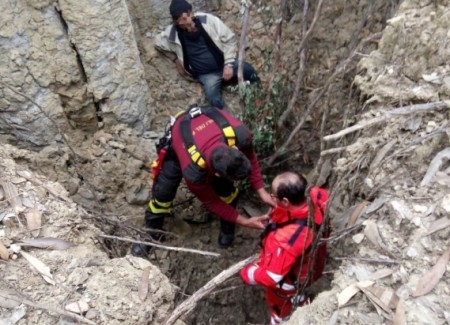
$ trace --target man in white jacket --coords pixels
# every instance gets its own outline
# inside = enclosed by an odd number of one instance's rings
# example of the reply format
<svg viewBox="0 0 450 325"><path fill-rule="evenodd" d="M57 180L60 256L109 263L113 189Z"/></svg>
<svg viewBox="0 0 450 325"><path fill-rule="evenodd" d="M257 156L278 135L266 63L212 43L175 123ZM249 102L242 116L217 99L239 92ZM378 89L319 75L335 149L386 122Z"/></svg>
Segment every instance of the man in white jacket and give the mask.
<svg viewBox="0 0 450 325"><path fill-rule="evenodd" d="M235 34L216 16L206 13L193 13L191 4L184 0L172 0L169 9L174 22L155 38L155 48L165 53L176 65L177 70L182 76L196 80L203 85L207 101L212 105L221 109L225 107L221 94L222 82L231 80L237 77L238 64L236 59L237 45ZM258 82L259 78L254 68L244 61L243 72L244 81Z"/></svg>

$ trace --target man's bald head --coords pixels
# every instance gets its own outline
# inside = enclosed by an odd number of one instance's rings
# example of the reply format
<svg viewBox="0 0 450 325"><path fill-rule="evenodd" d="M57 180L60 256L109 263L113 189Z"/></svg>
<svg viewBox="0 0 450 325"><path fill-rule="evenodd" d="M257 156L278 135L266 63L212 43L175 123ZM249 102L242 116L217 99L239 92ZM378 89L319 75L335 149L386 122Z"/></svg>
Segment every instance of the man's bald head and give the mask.
<svg viewBox="0 0 450 325"><path fill-rule="evenodd" d="M286 198L291 204L296 205L303 203L305 200L305 193L307 185L307 181L303 176L293 172L285 172L276 176L272 183L272 194L279 200Z"/></svg>

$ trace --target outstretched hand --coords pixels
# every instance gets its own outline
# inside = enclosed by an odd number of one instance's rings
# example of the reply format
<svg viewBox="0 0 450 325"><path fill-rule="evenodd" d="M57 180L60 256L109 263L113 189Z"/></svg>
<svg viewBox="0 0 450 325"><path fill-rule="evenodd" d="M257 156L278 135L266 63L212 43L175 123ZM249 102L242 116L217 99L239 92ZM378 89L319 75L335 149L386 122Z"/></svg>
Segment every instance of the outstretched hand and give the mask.
<svg viewBox="0 0 450 325"><path fill-rule="evenodd" d="M243 217L240 214L236 220L236 223L249 228L264 230L266 224L269 220L269 216L267 215L257 216L249 218Z"/></svg>
<svg viewBox="0 0 450 325"><path fill-rule="evenodd" d="M261 200L268 205L272 207L274 207L276 206L276 202L274 198L263 188L262 188L257 191L257 192Z"/></svg>

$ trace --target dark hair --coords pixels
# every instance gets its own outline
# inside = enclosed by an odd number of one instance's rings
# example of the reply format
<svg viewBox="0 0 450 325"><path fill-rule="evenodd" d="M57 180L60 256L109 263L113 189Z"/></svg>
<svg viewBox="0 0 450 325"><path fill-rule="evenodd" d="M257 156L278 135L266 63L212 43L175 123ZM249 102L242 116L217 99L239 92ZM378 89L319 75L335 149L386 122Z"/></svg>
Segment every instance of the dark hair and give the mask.
<svg viewBox="0 0 450 325"><path fill-rule="evenodd" d="M226 146L220 146L213 151L211 159L212 166L215 170L220 176L230 180L241 180L245 178L250 174L251 170L251 164L248 158L240 151L236 149Z"/></svg>
<svg viewBox="0 0 450 325"><path fill-rule="evenodd" d="M177 20L183 13L191 12L192 10L192 5L185 0L172 0L172 1L169 7L169 10L173 20Z"/></svg>
<svg viewBox="0 0 450 325"><path fill-rule="evenodd" d="M300 204L306 200L305 193L308 183L304 176L292 172L288 172L280 175L281 178L277 190L276 196L280 199L287 198L290 203L295 205L296 204Z"/></svg>

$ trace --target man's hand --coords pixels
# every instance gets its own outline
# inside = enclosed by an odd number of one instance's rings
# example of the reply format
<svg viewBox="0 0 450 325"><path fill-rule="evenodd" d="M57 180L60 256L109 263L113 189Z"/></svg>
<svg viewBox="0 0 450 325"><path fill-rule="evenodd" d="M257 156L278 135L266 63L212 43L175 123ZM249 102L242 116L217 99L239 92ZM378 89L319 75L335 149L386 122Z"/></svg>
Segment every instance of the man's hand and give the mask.
<svg viewBox="0 0 450 325"><path fill-rule="evenodd" d="M266 222L269 220L269 216L267 215L258 216L249 218L247 218L241 215L238 215L236 222L238 224L245 227L263 230L265 227Z"/></svg>
<svg viewBox="0 0 450 325"><path fill-rule="evenodd" d="M263 188L262 188L257 191L257 192L261 200L265 203L272 207L274 207L276 206L276 202L274 198Z"/></svg>
<svg viewBox="0 0 450 325"><path fill-rule="evenodd" d="M181 63L178 59L174 59L176 60L174 61L176 66L176 68L179 74L184 77L187 77L188 75L187 71L185 70Z"/></svg>
<svg viewBox="0 0 450 325"><path fill-rule="evenodd" d="M233 76L233 67L227 64L227 65L224 66L223 71L223 79L226 81L230 80Z"/></svg>

